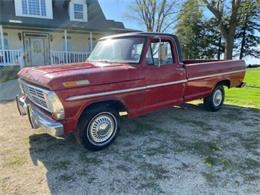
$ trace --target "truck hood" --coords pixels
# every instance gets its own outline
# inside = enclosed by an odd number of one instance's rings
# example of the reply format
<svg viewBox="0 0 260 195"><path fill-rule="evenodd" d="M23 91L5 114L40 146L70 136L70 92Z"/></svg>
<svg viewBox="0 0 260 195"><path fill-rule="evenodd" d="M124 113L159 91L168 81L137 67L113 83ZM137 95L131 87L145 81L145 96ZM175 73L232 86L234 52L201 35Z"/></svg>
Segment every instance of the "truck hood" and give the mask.
<svg viewBox="0 0 260 195"><path fill-rule="evenodd" d="M131 65L127 64L112 64L100 62L86 62L82 63L78 63L62 65L54 65L24 68L17 75L28 82L47 88L51 90L59 90L64 88L63 84L64 82L84 80L88 80L90 85L97 85L120 82L138 80L143 79L141 74L136 71L136 66Z"/></svg>

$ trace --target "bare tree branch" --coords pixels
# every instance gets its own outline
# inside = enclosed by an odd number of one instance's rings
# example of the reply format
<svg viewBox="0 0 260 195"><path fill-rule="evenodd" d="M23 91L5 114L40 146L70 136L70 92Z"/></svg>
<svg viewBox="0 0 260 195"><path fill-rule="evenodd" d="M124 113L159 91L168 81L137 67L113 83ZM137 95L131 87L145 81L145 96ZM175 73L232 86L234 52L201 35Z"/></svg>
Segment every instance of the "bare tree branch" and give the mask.
<svg viewBox="0 0 260 195"><path fill-rule="evenodd" d="M172 16L176 14L176 11L174 10L176 3L175 1L171 0L135 0L135 4L131 7L133 12L141 18L131 16L133 17L130 18L141 21L145 26L147 31L152 32L162 32L166 30L171 26L172 26L176 20L172 21Z"/></svg>
<svg viewBox="0 0 260 195"><path fill-rule="evenodd" d="M224 8L224 0L220 0L216 2L215 0L203 0L203 1L208 9L210 10L217 20L221 32L225 40L225 59L232 59L232 53L234 45L235 32L239 21L239 16L238 12L240 7L241 7L241 0L231 0L231 7L230 9L231 15L225 15Z"/></svg>

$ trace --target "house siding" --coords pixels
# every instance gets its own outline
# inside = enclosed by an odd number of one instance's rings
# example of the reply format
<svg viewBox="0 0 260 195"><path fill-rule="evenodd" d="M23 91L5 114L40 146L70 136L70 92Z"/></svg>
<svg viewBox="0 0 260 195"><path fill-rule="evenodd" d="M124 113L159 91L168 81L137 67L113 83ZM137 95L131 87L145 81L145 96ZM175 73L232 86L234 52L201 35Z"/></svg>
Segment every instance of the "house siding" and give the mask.
<svg viewBox="0 0 260 195"><path fill-rule="evenodd" d="M0 66L15 65L19 65L22 67L28 65L45 65L51 63L65 63L78 62L86 59L89 54L94 47L98 39L105 36L117 33L130 32L124 28L123 23L106 19L102 10L97 0L75 0L71 1L63 0L46 0L47 16L43 17L28 16L21 13L21 0L7 0L5 1L0 1L0 21L1 29L3 29L5 43L8 39L8 48L0 50ZM70 14L70 3L80 3L84 5L84 21L73 21ZM67 35L67 47L65 50L65 40L64 35L66 31ZM34 35L29 34L34 32Z"/></svg>
<svg viewBox="0 0 260 195"><path fill-rule="evenodd" d="M73 51L80 52L90 51L90 46L89 34L87 33L68 33L67 36L69 37L68 40L70 43L70 45L69 50ZM64 49L64 33L58 32L54 32L56 33L51 33L53 37L53 41L51 43L50 41L51 49L52 50L63 51ZM97 33L93 33L93 39L95 40L97 40L106 34Z"/></svg>
<svg viewBox="0 0 260 195"><path fill-rule="evenodd" d="M7 36L6 37L8 41L8 45L9 49L19 49L23 48L23 44L22 40L20 41L18 37L18 33L22 31L14 29L5 29L3 30L5 34L6 32L7 34Z"/></svg>

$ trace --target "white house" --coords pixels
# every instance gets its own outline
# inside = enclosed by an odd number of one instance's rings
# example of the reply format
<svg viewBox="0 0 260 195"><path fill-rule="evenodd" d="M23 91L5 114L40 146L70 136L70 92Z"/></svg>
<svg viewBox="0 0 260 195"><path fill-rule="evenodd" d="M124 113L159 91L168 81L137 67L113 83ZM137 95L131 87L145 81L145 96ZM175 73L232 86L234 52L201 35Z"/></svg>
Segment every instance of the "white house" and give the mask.
<svg viewBox="0 0 260 195"><path fill-rule="evenodd" d="M18 65L23 66L29 66L67 63L84 61L100 37L107 35L116 33L129 32L130 30L125 29L123 23L106 19L100 6L97 0L0 0L0 66Z"/></svg>

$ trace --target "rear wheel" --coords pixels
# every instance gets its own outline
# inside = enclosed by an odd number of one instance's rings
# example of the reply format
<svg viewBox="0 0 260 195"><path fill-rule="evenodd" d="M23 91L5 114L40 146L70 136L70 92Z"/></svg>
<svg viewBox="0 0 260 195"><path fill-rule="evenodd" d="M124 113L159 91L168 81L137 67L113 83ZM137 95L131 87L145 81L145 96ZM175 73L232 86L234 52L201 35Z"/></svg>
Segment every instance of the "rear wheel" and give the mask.
<svg viewBox="0 0 260 195"><path fill-rule="evenodd" d="M95 150L100 150L106 147L112 143L116 137L120 129L119 118L118 112L114 109L110 107L106 106L100 106L89 110L85 113L84 113L80 119L77 131L75 134L78 141L87 149L97 151Z"/></svg>
<svg viewBox="0 0 260 195"><path fill-rule="evenodd" d="M204 98L204 105L207 110L214 111L218 111L221 107L223 104L225 96L224 87L222 85L218 85L212 92L208 97Z"/></svg>

